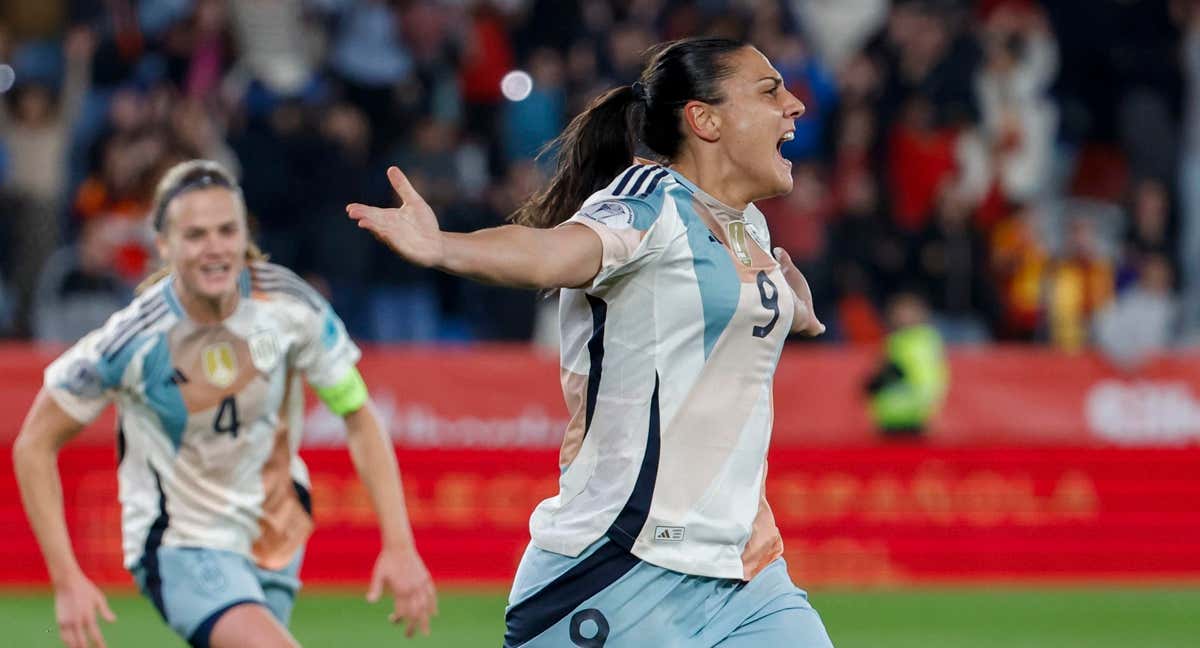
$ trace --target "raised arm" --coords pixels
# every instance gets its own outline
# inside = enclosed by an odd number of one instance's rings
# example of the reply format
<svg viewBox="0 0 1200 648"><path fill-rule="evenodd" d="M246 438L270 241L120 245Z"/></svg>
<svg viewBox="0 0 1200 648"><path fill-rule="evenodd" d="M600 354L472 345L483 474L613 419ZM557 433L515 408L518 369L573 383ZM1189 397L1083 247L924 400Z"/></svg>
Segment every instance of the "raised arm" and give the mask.
<svg viewBox="0 0 1200 648"><path fill-rule="evenodd" d="M390 167L387 175L403 204L398 208L384 208L353 204L347 206L347 215L409 262L484 282L521 288L546 289L583 286L589 283L600 270L603 250L599 236L584 226L572 224L552 229L541 229L515 225L506 225L465 234L447 233L440 230L436 216L398 168Z"/></svg>
<svg viewBox="0 0 1200 648"><path fill-rule="evenodd" d="M105 645L96 621L97 612L110 622L116 620L103 594L84 574L72 549L65 519L62 487L57 464L57 455L60 448L82 430L83 426L64 411L44 388L38 394L13 447L14 469L26 514L39 544L55 591L56 615L62 640L70 648Z"/></svg>

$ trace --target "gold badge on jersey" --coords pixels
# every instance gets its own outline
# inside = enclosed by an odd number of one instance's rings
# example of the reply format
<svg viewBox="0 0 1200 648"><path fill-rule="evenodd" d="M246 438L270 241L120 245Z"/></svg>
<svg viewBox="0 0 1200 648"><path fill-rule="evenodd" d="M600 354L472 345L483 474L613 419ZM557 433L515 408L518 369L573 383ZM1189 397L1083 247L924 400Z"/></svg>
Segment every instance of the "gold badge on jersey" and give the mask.
<svg viewBox="0 0 1200 648"><path fill-rule="evenodd" d="M752 260L746 242L746 223L742 221L731 221L727 227L728 238L730 243L731 248L740 261L746 266L751 266Z"/></svg>
<svg viewBox="0 0 1200 648"><path fill-rule="evenodd" d="M238 375L237 358L232 345L227 342L221 342L206 347L202 353L203 372L210 383L219 388L225 388L233 384Z"/></svg>

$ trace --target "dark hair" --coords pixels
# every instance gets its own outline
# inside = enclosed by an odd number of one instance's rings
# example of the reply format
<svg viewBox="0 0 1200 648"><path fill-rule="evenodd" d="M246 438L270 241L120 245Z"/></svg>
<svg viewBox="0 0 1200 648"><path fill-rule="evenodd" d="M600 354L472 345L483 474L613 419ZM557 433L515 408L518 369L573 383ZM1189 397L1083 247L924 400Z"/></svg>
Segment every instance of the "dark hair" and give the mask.
<svg viewBox="0 0 1200 648"><path fill-rule="evenodd" d="M620 172L632 163L639 142L655 154L668 161L678 156L685 137L680 118L683 106L692 99L716 105L725 100L718 84L733 72L727 57L748 45L740 41L722 38L688 38L660 44L648 51L649 60L636 84L613 88L591 102L544 151L557 150L556 171L547 188L533 196L513 214L512 222L535 227L552 227L568 219L586 198L609 183Z"/></svg>

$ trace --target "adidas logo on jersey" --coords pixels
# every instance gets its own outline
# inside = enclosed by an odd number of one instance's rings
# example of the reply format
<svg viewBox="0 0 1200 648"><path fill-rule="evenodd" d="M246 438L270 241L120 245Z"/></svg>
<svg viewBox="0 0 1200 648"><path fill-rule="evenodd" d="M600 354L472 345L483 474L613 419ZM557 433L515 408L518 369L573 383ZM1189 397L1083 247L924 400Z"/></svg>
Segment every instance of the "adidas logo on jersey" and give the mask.
<svg viewBox="0 0 1200 648"><path fill-rule="evenodd" d="M684 527L655 526L654 539L660 542L682 542L684 538Z"/></svg>

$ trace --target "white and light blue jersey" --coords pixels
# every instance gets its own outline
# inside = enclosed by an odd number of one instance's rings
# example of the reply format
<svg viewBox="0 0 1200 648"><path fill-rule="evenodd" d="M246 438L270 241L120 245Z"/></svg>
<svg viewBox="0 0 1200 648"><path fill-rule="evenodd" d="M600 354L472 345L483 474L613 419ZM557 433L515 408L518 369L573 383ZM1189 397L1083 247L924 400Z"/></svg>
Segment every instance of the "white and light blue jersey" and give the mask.
<svg viewBox="0 0 1200 648"><path fill-rule="evenodd" d="M772 378L793 318L794 297L772 255L765 220L754 206L740 212L720 203L676 172L657 165L633 165L589 199L568 222L592 228L603 242L602 267L589 287L561 291L560 304L562 386L571 417L560 454L560 493L537 506L530 523L533 544L548 551L575 556L604 536L649 563L686 574L747 580L782 552L782 544L763 493L773 413Z"/></svg>
<svg viewBox="0 0 1200 648"><path fill-rule="evenodd" d="M170 277L156 284L57 359L45 372L45 388L60 406L80 423L90 423L114 400L118 408L119 484L125 565L131 568L160 546L199 547L231 551L251 557L262 567L277 570L289 564L312 530L308 473L298 455L303 415L302 377L317 388L336 385L352 370L361 354L325 300L302 280L281 266L259 262L250 264L240 279L241 298L233 314L217 325L192 323L180 306Z"/></svg>

